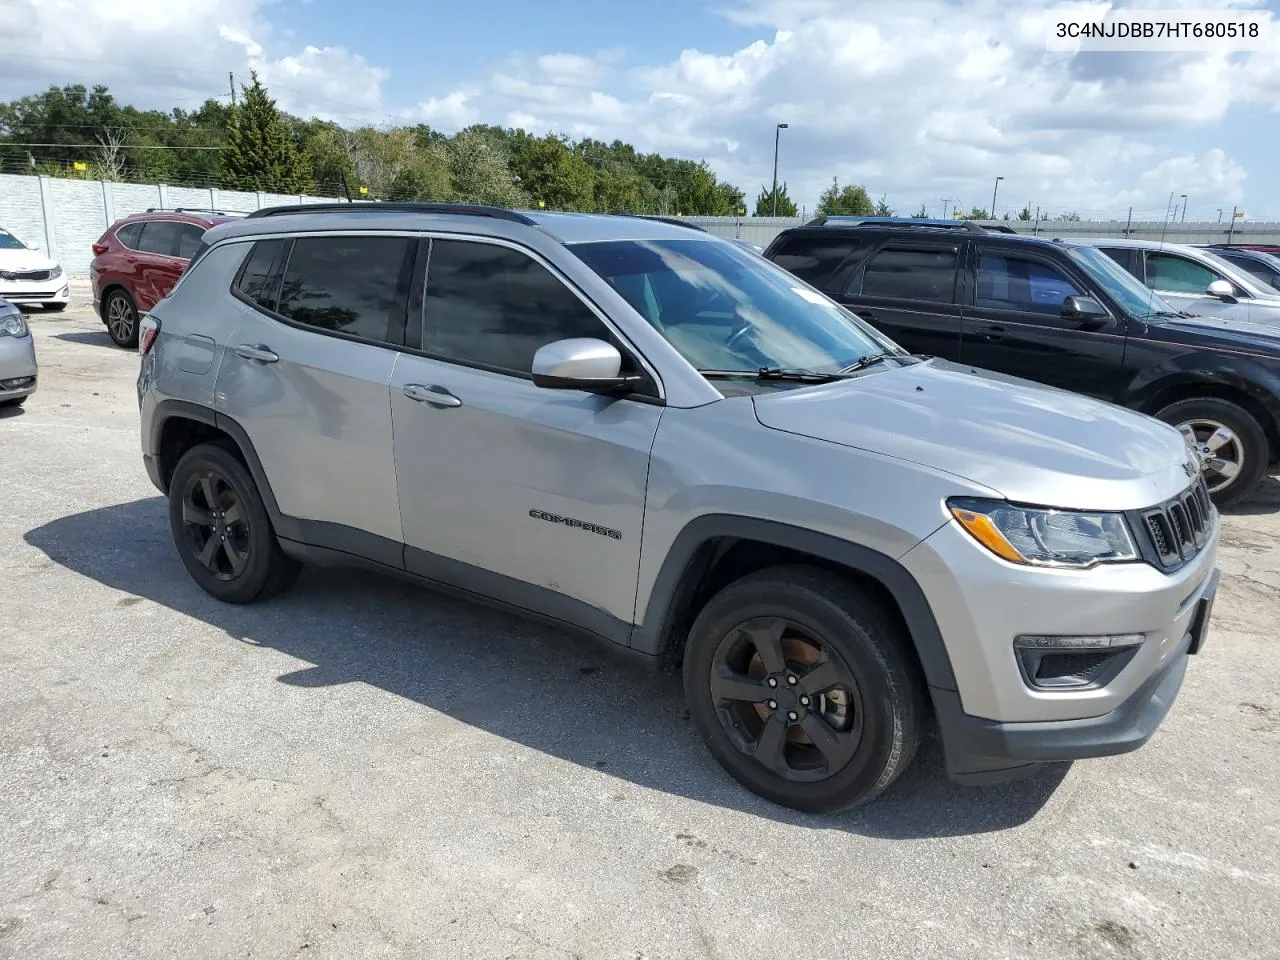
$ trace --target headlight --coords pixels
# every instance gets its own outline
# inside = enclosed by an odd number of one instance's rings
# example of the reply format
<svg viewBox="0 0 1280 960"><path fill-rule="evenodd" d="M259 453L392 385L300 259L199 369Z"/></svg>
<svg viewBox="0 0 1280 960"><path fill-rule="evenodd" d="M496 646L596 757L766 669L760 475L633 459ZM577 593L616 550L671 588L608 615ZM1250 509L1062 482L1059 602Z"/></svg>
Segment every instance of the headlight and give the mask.
<svg viewBox="0 0 1280 960"><path fill-rule="evenodd" d="M1139 554L1125 518L1118 513L1100 513L1015 506L1005 502L965 498L947 501L951 513L970 535L997 556L1014 563L1030 565L1086 568L1101 563L1121 562L1139 559Z"/></svg>
<svg viewBox="0 0 1280 960"><path fill-rule="evenodd" d="M24 316L16 308L11 308L7 311L0 312L0 336L22 337L27 335L28 329Z"/></svg>
<svg viewBox="0 0 1280 960"><path fill-rule="evenodd" d="M50 272L50 278L55 279L62 276L63 270L60 265L55 264L55 265Z"/></svg>

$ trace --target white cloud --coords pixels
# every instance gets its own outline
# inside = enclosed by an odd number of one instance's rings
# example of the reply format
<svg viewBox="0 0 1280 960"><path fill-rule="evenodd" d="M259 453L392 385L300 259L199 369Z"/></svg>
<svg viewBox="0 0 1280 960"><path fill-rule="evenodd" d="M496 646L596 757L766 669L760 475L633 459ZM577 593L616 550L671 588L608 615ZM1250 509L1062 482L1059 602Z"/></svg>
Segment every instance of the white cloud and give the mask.
<svg viewBox="0 0 1280 960"><path fill-rule="evenodd" d="M406 119L416 122L424 122L445 131L452 132L463 128L480 120L479 113L470 104L472 97L466 91L456 90L440 98L432 97L420 102L404 115Z"/></svg>

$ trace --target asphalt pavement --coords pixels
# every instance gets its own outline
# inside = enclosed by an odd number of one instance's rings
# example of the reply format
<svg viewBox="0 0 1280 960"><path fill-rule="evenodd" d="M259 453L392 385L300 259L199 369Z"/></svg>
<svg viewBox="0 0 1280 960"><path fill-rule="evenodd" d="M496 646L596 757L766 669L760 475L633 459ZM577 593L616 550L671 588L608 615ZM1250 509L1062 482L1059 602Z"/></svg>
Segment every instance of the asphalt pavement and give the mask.
<svg viewBox="0 0 1280 960"><path fill-rule="evenodd" d="M570 635L362 572L308 570L285 596L251 608L222 605L197 589L173 552L163 500L146 480L139 453L135 355L117 348L81 301L64 315L34 315L41 388L22 411L0 414L0 958L306 957L311 958L615 958L619 960L925 958L1233 958L1280 958L1280 481L1269 479L1258 499L1224 518L1223 578L1210 634L1165 725L1134 754L1052 768L1030 781L979 790L949 784L934 740L895 788L871 806L832 818L796 814L753 797L720 772L694 735L675 679L640 673Z"/></svg>

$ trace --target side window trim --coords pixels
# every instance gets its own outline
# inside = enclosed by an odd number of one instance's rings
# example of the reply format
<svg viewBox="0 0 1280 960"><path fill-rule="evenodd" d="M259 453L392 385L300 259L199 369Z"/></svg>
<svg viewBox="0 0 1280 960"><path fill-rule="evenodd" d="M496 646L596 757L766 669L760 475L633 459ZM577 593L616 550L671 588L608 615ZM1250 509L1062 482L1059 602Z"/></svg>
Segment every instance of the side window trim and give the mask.
<svg viewBox="0 0 1280 960"><path fill-rule="evenodd" d="M432 232L423 234L423 238L431 240L433 249L435 240L472 242L502 247L525 255L545 269L594 315L622 351L629 354L647 375L657 395L635 394L620 398L646 402L666 403L661 379L656 370L643 354L589 297L553 264L531 248L505 238L461 233ZM422 272L421 299L416 319L418 347L409 346L412 335L406 335L406 342L400 349L436 361L480 370L531 382L531 374L502 367L435 354L422 349L421 345L426 318L425 313L426 292L430 282L430 255L429 253Z"/></svg>
<svg viewBox="0 0 1280 960"><path fill-rule="evenodd" d="M869 295L878 299L891 299L897 302L917 304L928 304L937 307L962 307L961 293L963 289L961 278L964 261L964 245L953 240L932 242L891 236L884 239L877 245L871 247L868 253L852 274L846 289L846 295L850 297L869 296L863 292L866 271L878 255L889 249L916 252L952 252L955 256L953 287L950 300L934 300L918 298L894 298Z"/></svg>

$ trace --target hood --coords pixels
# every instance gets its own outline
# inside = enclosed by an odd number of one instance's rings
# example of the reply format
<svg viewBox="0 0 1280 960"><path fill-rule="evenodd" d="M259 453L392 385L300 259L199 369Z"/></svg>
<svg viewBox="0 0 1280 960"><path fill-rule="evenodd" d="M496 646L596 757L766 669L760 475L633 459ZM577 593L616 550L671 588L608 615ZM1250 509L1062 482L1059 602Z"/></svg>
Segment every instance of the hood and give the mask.
<svg viewBox="0 0 1280 960"><path fill-rule="evenodd" d="M1191 453L1177 430L1154 419L1114 405L1015 378L936 360L811 388L758 395L754 399L758 419L764 426L920 464L981 484L1012 501L1066 508L1121 510L1150 506L1186 489L1194 472Z"/></svg>
<svg viewBox="0 0 1280 960"><path fill-rule="evenodd" d="M1251 319L1247 320L1210 316L1198 316L1191 318L1160 318L1149 321L1152 325L1192 335L1211 336L1217 343L1280 356L1280 301L1265 301L1266 306L1273 308L1266 311L1265 319L1260 318L1261 311L1251 309ZM1255 307L1265 303L1261 301L1250 301L1251 306Z"/></svg>
<svg viewBox="0 0 1280 960"><path fill-rule="evenodd" d="M39 251L24 249L20 250L6 249L0 249L0 270L10 271L15 270L50 270L57 266L55 262Z"/></svg>

